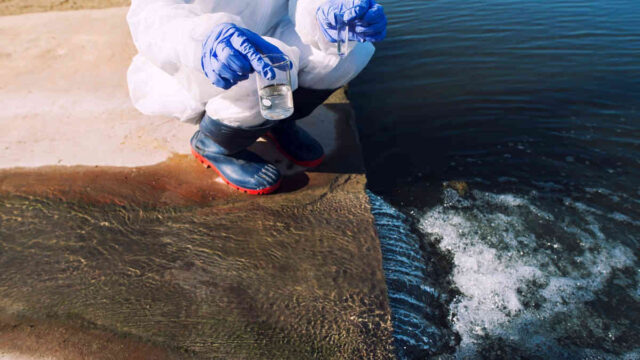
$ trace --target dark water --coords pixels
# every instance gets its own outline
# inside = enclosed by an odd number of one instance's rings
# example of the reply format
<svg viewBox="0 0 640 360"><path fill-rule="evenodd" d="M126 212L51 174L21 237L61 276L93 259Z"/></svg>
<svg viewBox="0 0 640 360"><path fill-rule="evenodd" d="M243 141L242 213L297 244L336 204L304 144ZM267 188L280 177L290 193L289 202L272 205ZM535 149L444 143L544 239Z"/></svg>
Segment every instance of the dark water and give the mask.
<svg viewBox="0 0 640 360"><path fill-rule="evenodd" d="M406 358L445 357L467 358L640 359L640 17L640 0L579 1L483 0L459 1L381 0L390 19L389 36L366 71L351 85L350 96L356 108L374 208L379 222L399 352ZM442 184L455 179L469 185L452 189Z"/></svg>

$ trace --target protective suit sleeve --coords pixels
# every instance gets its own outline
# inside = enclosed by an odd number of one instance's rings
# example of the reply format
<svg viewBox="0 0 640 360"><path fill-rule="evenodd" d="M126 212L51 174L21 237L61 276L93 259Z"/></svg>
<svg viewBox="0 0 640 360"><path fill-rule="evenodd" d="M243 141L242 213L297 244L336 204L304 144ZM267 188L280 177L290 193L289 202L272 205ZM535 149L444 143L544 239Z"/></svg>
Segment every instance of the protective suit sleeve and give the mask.
<svg viewBox="0 0 640 360"><path fill-rule="evenodd" d="M289 0L289 15L281 20L268 35L281 40L289 46L300 50L299 81L301 87L313 89L333 89L343 86L357 76L365 67L373 55L375 48L371 43L362 43L354 42L348 55L343 58L337 55L336 45L329 42L325 37L317 22L316 15L317 7L325 0Z"/></svg>
<svg viewBox="0 0 640 360"><path fill-rule="evenodd" d="M337 53L336 45L327 40L323 34L322 29L318 23L316 15L318 8L327 0L289 0L289 16L293 23L296 31L303 42L327 54L333 55Z"/></svg>
<svg viewBox="0 0 640 360"><path fill-rule="evenodd" d="M161 69L170 74L174 74L183 66L195 69L201 69L202 44L215 26L225 22L243 26L242 19L236 15L222 12L216 13L203 13L197 5L177 0L132 0L127 18L135 45L140 53Z"/></svg>

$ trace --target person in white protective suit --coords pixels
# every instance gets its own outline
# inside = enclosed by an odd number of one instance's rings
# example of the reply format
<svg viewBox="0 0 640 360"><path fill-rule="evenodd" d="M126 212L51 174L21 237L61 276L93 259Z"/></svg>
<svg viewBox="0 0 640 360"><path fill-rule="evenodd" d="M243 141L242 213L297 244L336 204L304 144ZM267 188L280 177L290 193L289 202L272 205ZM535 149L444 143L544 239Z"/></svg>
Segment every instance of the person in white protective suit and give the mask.
<svg viewBox="0 0 640 360"><path fill-rule="evenodd" d="M386 19L383 8L372 0L133 0L127 18L138 53L134 58L128 72L128 84L133 105L144 114L171 116L186 122L199 123L199 128L191 140L192 152L202 162L212 167L232 187L253 194L264 194L276 191L282 177L277 168L246 148L265 134L293 163L309 167L318 165L325 155L320 144L294 122L307 116L335 90L353 79L368 63L374 52L372 41L382 40L386 34ZM292 61L291 78L295 108L292 117L278 121L265 120L260 113L255 75L270 79L275 76L274 69L262 58L266 54L284 54ZM350 46L346 56L338 56L336 18L348 23Z"/></svg>

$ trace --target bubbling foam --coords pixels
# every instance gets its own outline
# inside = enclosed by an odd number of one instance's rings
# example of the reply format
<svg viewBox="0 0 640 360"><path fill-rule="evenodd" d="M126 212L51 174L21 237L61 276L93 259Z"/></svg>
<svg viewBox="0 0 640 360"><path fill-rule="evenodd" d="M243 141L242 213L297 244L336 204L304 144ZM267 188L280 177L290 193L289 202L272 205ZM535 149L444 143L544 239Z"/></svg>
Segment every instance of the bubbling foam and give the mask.
<svg viewBox="0 0 640 360"><path fill-rule="evenodd" d="M587 305L598 298L611 277L622 269L633 268L637 260L631 249L604 233L596 216L613 217L607 214L600 214L578 202L564 199L566 210L556 202L547 204L534 196L522 196L473 191L469 198L461 198L455 191L445 189L443 204L430 210L421 218L420 227L427 235L438 238L440 250L451 253L455 267L451 278L462 294L452 305L450 311L453 328L462 337L456 358L475 358L495 346L510 350L519 355L545 355L552 358L622 358L638 354L638 349L632 349L623 355L614 357L607 351L590 349L582 345L589 336L606 338L617 336L615 323L608 335L601 325L603 319ZM638 293L637 287L639 274L628 280L637 284L628 290L637 299ZM627 217L613 214L619 221L634 225Z"/></svg>

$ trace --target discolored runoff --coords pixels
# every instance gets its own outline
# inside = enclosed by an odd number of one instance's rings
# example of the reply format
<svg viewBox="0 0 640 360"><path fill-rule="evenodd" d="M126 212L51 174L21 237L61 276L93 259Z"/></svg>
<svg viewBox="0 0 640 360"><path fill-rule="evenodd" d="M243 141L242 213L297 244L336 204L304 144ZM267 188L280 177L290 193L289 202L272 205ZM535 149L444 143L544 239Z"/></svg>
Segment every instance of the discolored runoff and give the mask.
<svg viewBox="0 0 640 360"><path fill-rule="evenodd" d="M174 188L153 185L157 170L152 167L135 169L104 169L104 179L87 186L86 179L100 175L101 169L47 169L3 171L0 175L0 307L5 313L88 328L135 338L200 358L279 359L385 358L389 355L390 325L378 243L364 190L363 174L310 173L306 186L293 192L258 198L228 192L220 183L205 181L197 185L213 198L207 202L188 193L171 193ZM156 167L175 167L168 177L185 170L207 178L207 174L182 157ZM126 178L137 171L147 178L128 189L141 196L128 199ZM111 188L119 180L123 193ZM26 329L27 322L11 322ZM90 339L84 346L92 348L95 340ZM29 190L14 184L29 183ZM46 183L38 184L32 178L39 177ZM0 326L0 340L7 326Z"/></svg>
<svg viewBox="0 0 640 360"><path fill-rule="evenodd" d="M310 172L294 166L275 153L272 145L261 140L252 148L276 164L287 175L279 193L262 197L248 196L230 189L188 155L178 152L167 156L170 145L192 131L182 123L179 132L170 132L170 119L147 119L130 109L122 81L132 49L122 19L125 8L48 14L34 14L0 19L0 28L47 23L51 31L47 40L32 40L30 47L9 46L10 57L17 58L20 51L42 51L38 46L69 44L68 53L50 59L52 68L62 68L61 61L77 60L61 81L49 82L46 74L13 71L2 78L16 87L2 89L5 101L19 101L19 105L0 108L0 120L8 153L16 156L2 160L0 175L0 359L386 359L392 357L390 320L378 241L365 188L366 180L350 106L340 91L301 125L321 140L327 151L326 163ZM46 162L38 167L21 167L22 126L41 124L49 127L38 136ZM112 45L105 66L87 67L85 62L92 60L83 41L93 38ZM101 74L80 85L89 99L100 96L100 107L90 106L75 92L72 104L65 104L68 89L94 72ZM122 141L118 136L125 138L127 148L137 152L132 166L119 166L129 158L111 159L108 150ZM74 128L79 133L70 140L90 133L96 138L90 142L64 140ZM158 145L156 124L175 136ZM89 18L95 26L81 33L73 28ZM92 148L104 149L95 165L87 155ZM139 125L133 133L115 131L132 121ZM100 27L109 28L123 38L110 40ZM42 160L33 151L25 162L35 164ZM102 139L95 129L117 129ZM15 31L15 37L30 36L28 31ZM58 157L64 163L75 166L56 166ZM86 119L101 119L97 124Z"/></svg>

